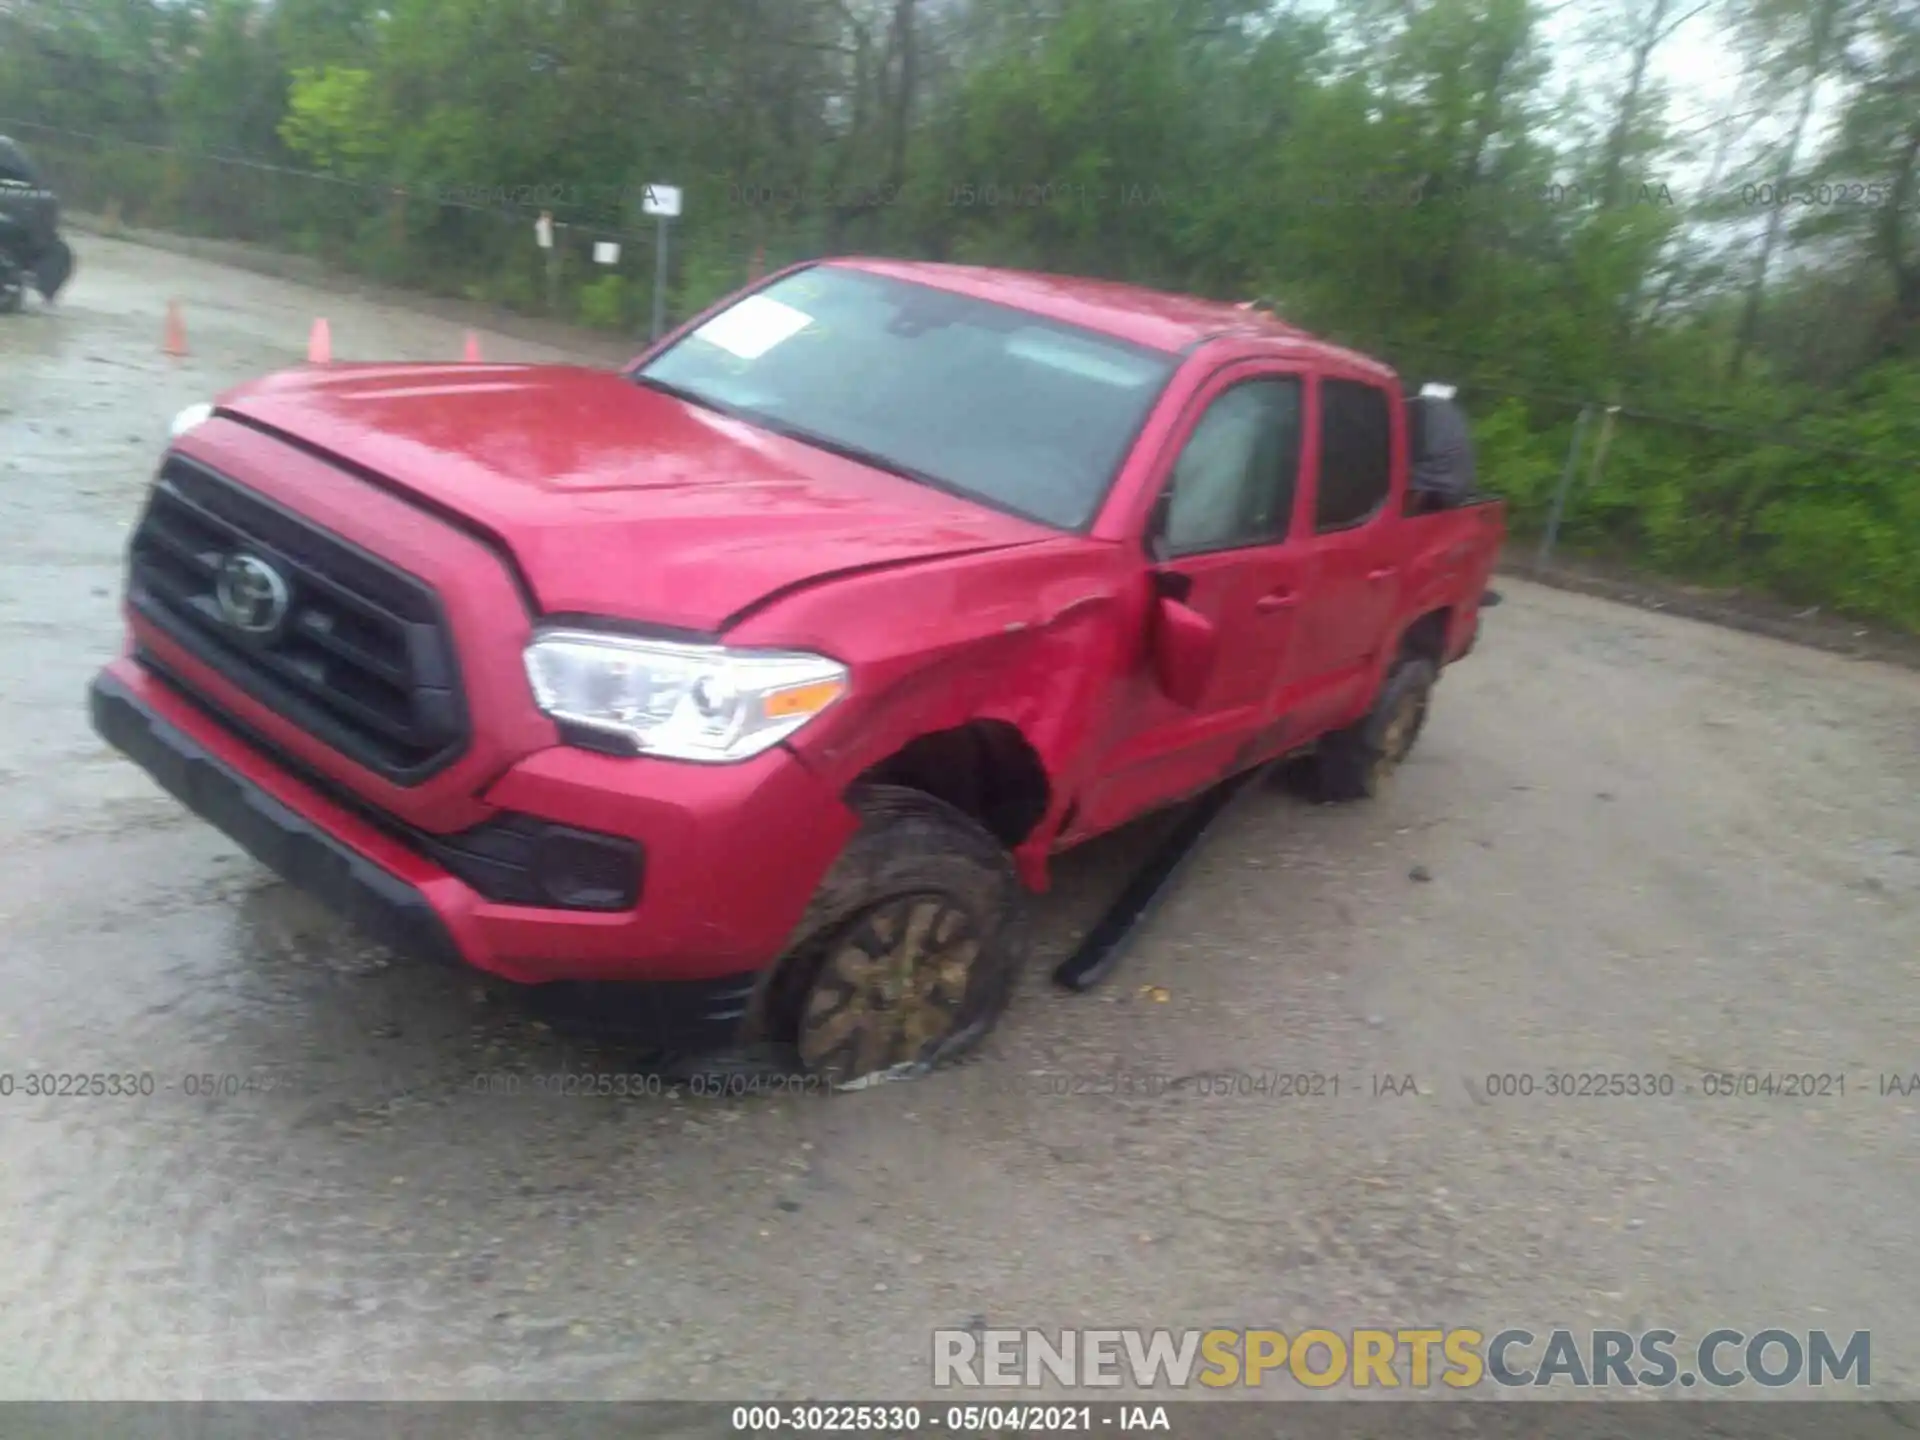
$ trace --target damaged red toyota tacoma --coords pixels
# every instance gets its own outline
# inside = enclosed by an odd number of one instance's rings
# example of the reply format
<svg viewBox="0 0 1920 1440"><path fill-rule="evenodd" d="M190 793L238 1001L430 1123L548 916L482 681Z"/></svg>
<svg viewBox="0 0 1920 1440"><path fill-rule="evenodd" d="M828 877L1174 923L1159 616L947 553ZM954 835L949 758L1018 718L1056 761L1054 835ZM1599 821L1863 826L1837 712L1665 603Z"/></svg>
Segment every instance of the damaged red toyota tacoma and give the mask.
<svg viewBox="0 0 1920 1440"><path fill-rule="evenodd" d="M965 267L850 258L789 268L693 319L621 371L554 365L339 364L272 374L181 415L129 543L126 647L91 683L96 731L256 858L398 950L448 958L533 987L635 982L662 1040L687 1051L761 1046L838 1085L915 1072L975 1046L1005 1009L1027 953L1026 892L1046 889L1050 856L1146 813L1185 804L1188 818L1056 979L1080 989L1102 976L1227 796L1280 762L1308 772L1326 800L1372 796L1415 742L1442 670L1473 648L1505 518L1474 491L1465 422L1443 386L1408 393L1387 366L1302 333L1268 312L1106 283Z"/></svg>

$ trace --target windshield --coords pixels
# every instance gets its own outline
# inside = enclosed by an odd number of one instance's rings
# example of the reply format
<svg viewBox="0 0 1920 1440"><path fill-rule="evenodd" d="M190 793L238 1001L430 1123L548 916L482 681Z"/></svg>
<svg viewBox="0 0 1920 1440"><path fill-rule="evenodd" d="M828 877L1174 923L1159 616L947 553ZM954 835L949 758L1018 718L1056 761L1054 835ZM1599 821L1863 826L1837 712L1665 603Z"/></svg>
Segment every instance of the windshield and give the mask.
<svg viewBox="0 0 1920 1440"><path fill-rule="evenodd" d="M1092 519L1128 447L1177 362L1173 357L1036 317L1018 310L855 270L823 266L789 276L730 307L642 368L636 377L688 399L1061 529L1079 529Z"/></svg>

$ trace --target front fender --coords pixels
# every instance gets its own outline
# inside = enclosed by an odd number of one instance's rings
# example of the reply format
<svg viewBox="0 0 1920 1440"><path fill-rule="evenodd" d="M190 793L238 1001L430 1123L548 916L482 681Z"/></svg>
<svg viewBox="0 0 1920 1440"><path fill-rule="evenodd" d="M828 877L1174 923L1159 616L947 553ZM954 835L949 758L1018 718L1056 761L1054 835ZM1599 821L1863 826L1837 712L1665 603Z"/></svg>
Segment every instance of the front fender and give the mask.
<svg viewBox="0 0 1920 1440"><path fill-rule="evenodd" d="M794 597L729 634L730 643L791 645L833 655L849 665L854 681L847 700L796 735L789 745L802 762L842 793L861 776L920 737L983 720L1003 722L1020 732L1049 778L1049 804L1041 820L1015 853L1030 884L1043 889L1046 855L1070 796L1063 780L1084 752L1100 701L1124 661L1123 557L1116 547L1076 540L1065 553L1051 544L942 562L936 569L856 576Z"/></svg>

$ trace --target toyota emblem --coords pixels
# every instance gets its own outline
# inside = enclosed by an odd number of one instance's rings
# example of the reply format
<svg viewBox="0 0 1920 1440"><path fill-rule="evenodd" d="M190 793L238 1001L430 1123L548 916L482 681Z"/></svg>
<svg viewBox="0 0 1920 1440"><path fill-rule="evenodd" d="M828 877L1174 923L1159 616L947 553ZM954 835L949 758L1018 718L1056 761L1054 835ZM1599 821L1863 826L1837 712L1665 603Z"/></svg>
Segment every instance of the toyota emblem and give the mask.
<svg viewBox="0 0 1920 1440"><path fill-rule="evenodd" d="M259 637L273 634L284 621L290 607L290 591L283 576L265 561L251 554L238 552L227 556L218 569L215 587L215 597L222 617L234 628L248 635Z"/></svg>

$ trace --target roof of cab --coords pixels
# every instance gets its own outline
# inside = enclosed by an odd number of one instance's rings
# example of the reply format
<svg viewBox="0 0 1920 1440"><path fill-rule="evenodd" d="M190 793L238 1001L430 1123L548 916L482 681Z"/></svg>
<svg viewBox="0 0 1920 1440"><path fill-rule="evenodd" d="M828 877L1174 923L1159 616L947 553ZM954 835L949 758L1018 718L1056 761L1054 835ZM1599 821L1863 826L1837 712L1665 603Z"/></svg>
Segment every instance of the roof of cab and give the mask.
<svg viewBox="0 0 1920 1440"><path fill-rule="evenodd" d="M1225 334L1319 344L1314 337L1264 312L1224 302L1162 292L1122 283L1006 269L861 257L844 257L826 261L1019 308L1050 319L1109 335L1143 347L1176 354L1214 336Z"/></svg>

